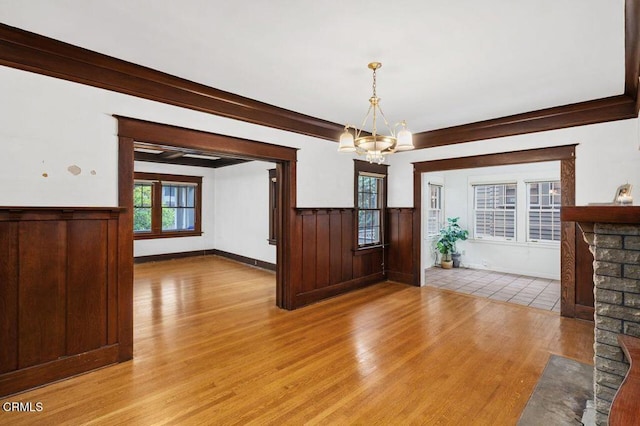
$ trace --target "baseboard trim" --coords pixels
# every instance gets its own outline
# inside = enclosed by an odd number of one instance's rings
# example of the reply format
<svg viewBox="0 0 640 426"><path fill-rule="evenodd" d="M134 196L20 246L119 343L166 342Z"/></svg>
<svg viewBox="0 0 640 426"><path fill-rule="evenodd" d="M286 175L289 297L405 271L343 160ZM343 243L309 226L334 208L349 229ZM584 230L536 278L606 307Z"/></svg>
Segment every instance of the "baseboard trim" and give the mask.
<svg viewBox="0 0 640 426"><path fill-rule="evenodd" d="M154 255L142 256L134 257L134 264L161 261L171 260L183 258L200 256L211 255L216 254L214 249L209 249L207 250L200 250L185 252L181 252L161 254Z"/></svg>
<svg viewBox="0 0 640 426"><path fill-rule="evenodd" d="M276 264L252 258L228 252L216 249L211 250L212 254L227 258L238 262L268 270L272 271L276 271Z"/></svg>
<svg viewBox="0 0 640 426"><path fill-rule="evenodd" d="M388 280L397 282L410 285L414 285L414 275L410 273L406 273L388 270L386 272Z"/></svg>
<svg viewBox="0 0 640 426"><path fill-rule="evenodd" d="M249 265L272 271L276 271L276 264L267 262L252 258L224 251L216 249L208 249L204 250L200 250L185 252L170 253L144 256L139 256L134 258L134 262L135 264L151 262L171 260L191 257L212 255L216 255Z"/></svg>

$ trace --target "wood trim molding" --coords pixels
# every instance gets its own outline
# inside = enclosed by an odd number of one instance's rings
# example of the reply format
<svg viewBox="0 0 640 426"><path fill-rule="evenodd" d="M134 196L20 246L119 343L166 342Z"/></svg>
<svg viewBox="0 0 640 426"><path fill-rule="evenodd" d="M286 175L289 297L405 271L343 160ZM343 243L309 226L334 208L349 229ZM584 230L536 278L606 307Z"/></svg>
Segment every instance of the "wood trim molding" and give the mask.
<svg viewBox="0 0 640 426"><path fill-rule="evenodd" d="M213 255L222 257L249 265L272 271L276 271L276 264L220 250L216 249L207 249L201 250L183 252L169 253L136 257L133 261L137 264L161 261L180 259L191 257L205 256L209 256Z"/></svg>
<svg viewBox="0 0 640 426"><path fill-rule="evenodd" d="M637 117L640 106L640 97L638 96L639 88L640 64L640 0L625 0L625 95L635 100L635 114Z"/></svg>
<svg viewBox="0 0 640 426"><path fill-rule="evenodd" d="M252 258L241 255L220 250L214 248L211 252L215 255L248 265L272 271L276 271L276 264Z"/></svg>
<svg viewBox="0 0 640 426"><path fill-rule="evenodd" d="M414 235L421 235L422 173L436 171L454 170L458 169L548 161L560 161L561 177L562 207L575 205L575 144L569 145L484 155L419 162L414 163L414 204L413 231ZM562 298L561 315L575 317L575 298L571 298L575 287L575 261L576 257L575 234L575 222L563 222L561 237L561 278ZM421 252L420 239L415 237L413 245L413 264L414 285L420 285Z"/></svg>
<svg viewBox="0 0 640 426"><path fill-rule="evenodd" d="M4 24L0 24L0 64L7 66L177 106L269 127L335 141L343 129L342 125L302 114L193 82L129 62L88 50ZM414 137L414 144L418 149L564 128L637 117L639 105L638 96L640 65L640 0L625 0L625 93L621 95L556 107L452 127L416 133Z"/></svg>
<svg viewBox="0 0 640 426"><path fill-rule="evenodd" d="M296 291L292 277L299 266L291 261L293 254L300 249L297 245L294 236L295 228L296 182L296 163L297 149L225 136L206 132L117 116L118 122L118 134L120 142L119 153L119 200L127 210L120 222L120 242L125 246L121 251L121 261L128 266L121 271L121 282L128 280L133 283L133 194L134 168L134 142L162 143L181 148L215 154L222 151L244 158L252 158L275 162L280 195L278 199L278 207L277 234L282 237L282 244L277 244L276 281L276 305L284 309L294 309L296 305ZM132 305L133 293L127 293L122 297L128 297ZM129 323L132 334L133 320L131 316ZM129 333L128 329L122 331Z"/></svg>
<svg viewBox="0 0 640 426"><path fill-rule="evenodd" d="M118 121L118 132L120 137L127 137L139 142L176 147L188 147L192 150L235 157L263 160L277 160L296 161L297 149L268 143L180 127L115 115Z"/></svg>
<svg viewBox="0 0 640 426"><path fill-rule="evenodd" d="M440 171L495 166L510 164L521 164L525 163L573 159L575 155L575 148L577 144L576 144L516 151L500 153L479 155L438 160L414 162L414 170L418 173L423 173L433 171Z"/></svg>
<svg viewBox="0 0 640 426"><path fill-rule="evenodd" d="M635 99L626 95L612 97L551 108L463 125L418 133L414 134L414 146L419 149L517 135L618 120L634 118L638 115L635 106Z"/></svg>
<svg viewBox="0 0 640 426"><path fill-rule="evenodd" d="M260 125L336 141L343 130L343 125L330 122L210 87L132 63L82 48L0 23L0 64L11 67L156 101Z"/></svg>
<svg viewBox="0 0 640 426"><path fill-rule="evenodd" d="M133 193L134 171L134 158L133 139L125 137L119 137L118 156L118 197L120 205L126 208L126 213L121 215L118 225L118 305L118 334L120 343L118 361L122 362L133 358L133 236Z"/></svg>

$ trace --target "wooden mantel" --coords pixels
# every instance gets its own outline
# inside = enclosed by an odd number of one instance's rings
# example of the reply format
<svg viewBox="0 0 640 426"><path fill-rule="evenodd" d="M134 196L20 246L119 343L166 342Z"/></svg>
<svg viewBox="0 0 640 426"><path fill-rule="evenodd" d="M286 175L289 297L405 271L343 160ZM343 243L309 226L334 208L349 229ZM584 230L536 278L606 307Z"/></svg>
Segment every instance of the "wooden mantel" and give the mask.
<svg viewBox="0 0 640 426"><path fill-rule="evenodd" d="M582 225L597 223L626 224L640 224L640 206L599 205L591 206L569 206L561 208L561 221L577 222Z"/></svg>

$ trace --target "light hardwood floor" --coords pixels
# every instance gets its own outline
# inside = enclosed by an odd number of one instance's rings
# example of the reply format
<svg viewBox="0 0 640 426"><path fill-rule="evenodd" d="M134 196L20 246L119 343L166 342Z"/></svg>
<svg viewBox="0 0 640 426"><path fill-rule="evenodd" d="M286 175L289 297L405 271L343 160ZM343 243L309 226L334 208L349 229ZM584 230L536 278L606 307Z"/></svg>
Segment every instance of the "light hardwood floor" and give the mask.
<svg viewBox="0 0 640 426"><path fill-rule="evenodd" d="M593 324L560 317L555 313L429 287L421 288L387 282L290 312L275 308L275 274L244 266L217 256L136 265L135 272L135 340L134 360L1 400L43 403L42 413L0 412L0 424L128 424L362 424L515 425L551 353L558 354L587 363L593 363Z"/></svg>

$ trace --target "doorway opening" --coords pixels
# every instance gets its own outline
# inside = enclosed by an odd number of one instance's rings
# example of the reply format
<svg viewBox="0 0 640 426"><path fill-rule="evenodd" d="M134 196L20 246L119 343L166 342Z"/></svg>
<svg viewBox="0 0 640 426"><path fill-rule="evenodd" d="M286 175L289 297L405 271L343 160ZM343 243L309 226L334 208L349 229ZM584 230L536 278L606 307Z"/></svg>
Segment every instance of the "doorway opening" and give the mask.
<svg viewBox="0 0 640 426"><path fill-rule="evenodd" d="M290 240L292 236L292 217L296 203L295 197L296 165L297 150L292 148L157 123L120 116L116 116L118 123L119 149L118 197L120 206L125 207L127 211L120 223L118 231L120 264L118 276L124 290L118 296L120 303L120 329L121 343L120 360L130 359L133 353L133 205L135 144L148 144L158 147L165 147L169 151L181 150L239 160L258 160L275 163L278 189L277 203L276 232L279 241L276 247L276 306L285 309L293 309L290 284Z"/></svg>
<svg viewBox="0 0 640 426"><path fill-rule="evenodd" d="M575 205L575 144L562 146L509 152L421 162L414 163L414 235L423 235L422 212L423 183L422 174L432 172L464 169L491 166L509 165L553 161L560 161L561 206ZM592 320L593 308L579 304L581 287L590 285L589 283L576 283L576 276L577 266L585 263L584 258L577 259L576 254L580 256L581 250L576 248L580 242L576 240L576 224L572 222L561 222L560 234L561 262L560 266L561 290L561 316L574 317ZM419 279L425 266L422 261L422 238L415 238L414 243L414 259L418 260L414 266L414 276Z"/></svg>

